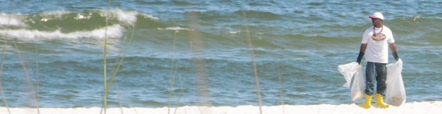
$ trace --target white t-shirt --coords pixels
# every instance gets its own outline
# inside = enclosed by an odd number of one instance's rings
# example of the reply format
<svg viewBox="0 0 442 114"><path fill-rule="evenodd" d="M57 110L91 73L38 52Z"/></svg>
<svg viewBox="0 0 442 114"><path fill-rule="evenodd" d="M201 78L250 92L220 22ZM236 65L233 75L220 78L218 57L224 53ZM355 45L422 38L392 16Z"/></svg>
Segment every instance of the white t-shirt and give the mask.
<svg viewBox="0 0 442 114"><path fill-rule="evenodd" d="M367 47L365 51L365 58L367 62L384 63L388 63L388 55L389 43L394 43L395 41L393 37L393 35L391 31L388 27L384 26L381 28L375 28L375 33L380 35L373 37L373 30L374 26L372 26L365 30L364 34L363 35L362 44L367 44ZM382 29L382 33L381 31Z"/></svg>

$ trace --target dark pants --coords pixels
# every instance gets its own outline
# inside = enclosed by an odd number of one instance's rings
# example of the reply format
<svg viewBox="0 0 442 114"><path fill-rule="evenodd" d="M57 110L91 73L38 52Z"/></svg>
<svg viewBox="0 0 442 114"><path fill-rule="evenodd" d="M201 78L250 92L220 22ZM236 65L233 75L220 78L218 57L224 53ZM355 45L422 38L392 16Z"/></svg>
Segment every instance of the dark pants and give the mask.
<svg viewBox="0 0 442 114"><path fill-rule="evenodd" d="M376 94L377 93L384 95L386 88L386 83L385 85L387 71L386 67L386 63L379 63L367 62L366 71L366 86L365 93L368 95L373 95L374 93L374 80L376 80L377 84Z"/></svg>

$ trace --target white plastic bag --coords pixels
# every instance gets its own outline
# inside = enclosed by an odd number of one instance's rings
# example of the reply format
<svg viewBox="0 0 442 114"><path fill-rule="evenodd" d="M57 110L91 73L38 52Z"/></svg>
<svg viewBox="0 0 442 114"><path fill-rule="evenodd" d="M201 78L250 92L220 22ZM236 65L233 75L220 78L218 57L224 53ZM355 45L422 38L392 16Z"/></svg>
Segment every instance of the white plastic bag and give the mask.
<svg viewBox="0 0 442 114"><path fill-rule="evenodd" d="M351 89L351 97L353 101L359 100L363 98L365 93L365 84L363 75L362 70L362 66L356 62L352 62L346 64L338 65L338 68L340 72L344 77L346 81L346 82L343 86L348 88L350 84L350 82L353 76L355 76L354 77Z"/></svg>
<svg viewBox="0 0 442 114"><path fill-rule="evenodd" d="M345 80L346 80L346 83L342 86L349 88L350 86L351 80L353 76L357 71L356 68L357 70L358 66L360 66L357 62L353 62L349 63L340 65L338 65L338 69L342 75L343 75Z"/></svg>
<svg viewBox="0 0 442 114"><path fill-rule="evenodd" d="M358 69L353 80L351 91L351 96L353 101L359 100L363 98L364 98L365 92L365 83L362 71L362 68L360 64Z"/></svg>
<svg viewBox="0 0 442 114"><path fill-rule="evenodd" d="M406 96L404 84L403 82L401 73L403 68L403 64L401 59L400 58L397 62L388 64L387 67L387 74L386 87L387 85L386 92L386 103L387 103L394 106L399 106L404 103L405 103L406 99Z"/></svg>

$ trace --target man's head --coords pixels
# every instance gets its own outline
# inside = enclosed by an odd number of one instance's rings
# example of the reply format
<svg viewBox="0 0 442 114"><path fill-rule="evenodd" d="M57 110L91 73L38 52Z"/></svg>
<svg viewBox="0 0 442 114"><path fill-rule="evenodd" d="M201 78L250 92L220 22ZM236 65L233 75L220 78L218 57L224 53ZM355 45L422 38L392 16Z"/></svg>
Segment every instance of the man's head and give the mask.
<svg viewBox="0 0 442 114"><path fill-rule="evenodd" d="M374 12L374 14L368 17L372 19L372 22L373 26L378 27L382 27L382 22L384 19L384 17L381 12Z"/></svg>

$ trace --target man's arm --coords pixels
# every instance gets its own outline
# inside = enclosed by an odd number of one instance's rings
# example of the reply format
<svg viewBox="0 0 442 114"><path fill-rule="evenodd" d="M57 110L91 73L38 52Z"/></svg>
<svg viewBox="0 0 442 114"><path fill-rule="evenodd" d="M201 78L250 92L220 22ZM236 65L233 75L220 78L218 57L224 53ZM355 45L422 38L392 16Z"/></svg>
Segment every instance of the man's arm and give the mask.
<svg viewBox="0 0 442 114"><path fill-rule="evenodd" d="M365 43L361 44L360 50L356 63L357 61L360 65L363 55L364 57L364 53L366 49L367 45L367 43L363 44Z"/></svg>
<svg viewBox="0 0 442 114"><path fill-rule="evenodd" d="M396 60L400 59L399 58L396 51L396 47L394 43L389 43L390 48L395 59Z"/></svg>

